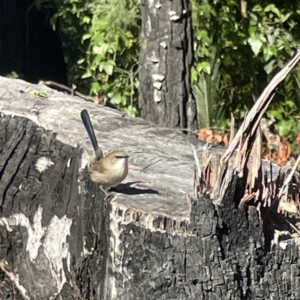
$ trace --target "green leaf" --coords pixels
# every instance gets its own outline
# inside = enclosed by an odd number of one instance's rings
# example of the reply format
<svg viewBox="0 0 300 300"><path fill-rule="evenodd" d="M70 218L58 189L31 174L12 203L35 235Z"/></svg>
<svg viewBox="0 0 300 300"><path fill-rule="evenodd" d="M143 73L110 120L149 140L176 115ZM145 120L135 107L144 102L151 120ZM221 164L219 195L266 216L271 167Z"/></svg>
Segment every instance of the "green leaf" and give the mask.
<svg viewBox="0 0 300 300"><path fill-rule="evenodd" d="M258 16L255 14L250 12L249 14L250 18L250 25L253 26L257 25L258 20Z"/></svg>
<svg viewBox="0 0 300 300"><path fill-rule="evenodd" d="M89 78L93 75L91 73L88 69L87 72L82 75L81 77L82 79Z"/></svg>
<svg viewBox="0 0 300 300"><path fill-rule="evenodd" d="M128 105L128 107L124 109L125 113L130 116L133 117L137 116L138 115L138 111L137 108L131 105Z"/></svg>
<svg viewBox="0 0 300 300"><path fill-rule="evenodd" d="M261 12L263 10L261 6L261 5L258 4L256 5L252 8L252 11L259 12Z"/></svg>
<svg viewBox="0 0 300 300"><path fill-rule="evenodd" d="M103 58L104 59L102 55L96 55L93 60L92 63L94 66L97 65L98 65L103 62Z"/></svg>
<svg viewBox="0 0 300 300"><path fill-rule="evenodd" d="M113 71L113 67L115 66L115 62L111 60L107 61L102 61L99 65L99 70L100 72L105 71L108 75L112 75Z"/></svg>
<svg viewBox="0 0 300 300"><path fill-rule="evenodd" d="M281 14L280 17L280 21L283 23L287 21L290 17L292 14L292 12L290 12L286 14Z"/></svg>
<svg viewBox="0 0 300 300"><path fill-rule="evenodd" d="M105 72L109 75L112 75L113 71L113 66L111 65L105 65L104 68Z"/></svg>
<svg viewBox="0 0 300 300"><path fill-rule="evenodd" d="M264 67L264 69L267 74L271 74L277 65L276 63L276 59L272 59L274 60L270 60Z"/></svg>
<svg viewBox="0 0 300 300"><path fill-rule="evenodd" d="M101 89L101 86L99 82L93 82L91 86L91 90L89 91L93 94L97 94Z"/></svg>
<svg viewBox="0 0 300 300"><path fill-rule="evenodd" d="M249 26L249 30L247 31L249 31L249 35L252 36L256 35L258 28L256 22L254 26Z"/></svg>
<svg viewBox="0 0 300 300"><path fill-rule="evenodd" d="M294 101L290 100L285 100L285 103L284 104L289 107L292 108L296 107L295 106L295 105Z"/></svg>
<svg viewBox="0 0 300 300"><path fill-rule="evenodd" d="M82 21L84 23L89 24L91 20L91 19L88 15L84 15L86 16L83 16Z"/></svg>
<svg viewBox="0 0 300 300"><path fill-rule="evenodd" d="M263 49L263 56L265 61L267 61L273 57L277 52L276 48L277 47L273 46L266 45Z"/></svg>
<svg viewBox="0 0 300 300"><path fill-rule="evenodd" d="M279 135L284 137L289 136L289 134L291 131L292 127L292 123L286 122L286 120L283 120L279 122L276 127L277 127L277 128Z"/></svg>
<svg viewBox="0 0 300 300"><path fill-rule="evenodd" d="M197 68L198 72L202 72L202 71L208 74L212 73L211 72L211 64L209 62L205 61L204 61L202 62L201 62L197 64Z"/></svg>
<svg viewBox="0 0 300 300"><path fill-rule="evenodd" d="M258 39L254 36L253 36L248 39L249 46L250 45L253 52L256 57L259 53L261 49L263 44L260 40L261 39Z"/></svg>
<svg viewBox="0 0 300 300"><path fill-rule="evenodd" d="M210 57L211 54L209 48L203 47L202 47L199 49L200 51L203 55L203 56Z"/></svg>
<svg viewBox="0 0 300 300"><path fill-rule="evenodd" d="M135 80L134 85L136 89L139 89L140 85L140 81L139 80Z"/></svg>
<svg viewBox="0 0 300 300"><path fill-rule="evenodd" d="M264 10L266 12L272 12L278 16L280 16L280 12L278 8L273 4L269 4L271 5L266 6Z"/></svg>
<svg viewBox="0 0 300 300"><path fill-rule="evenodd" d="M91 38L91 34L89 33L87 33L83 35L81 41L82 39L82 42L86 40Z"/></svg>
<svg viewBox="0 0 300 300"><path fill-rule="evenodd" d="M8 74L6 74L7 79L8 78L16 78L14 79L19 78L19 74L15 71L12 71Z"/></svg>
<svg viewBox="0 0 300 300"><path fill-rule="evenodd" d="M281 120L282 118L282 110L272 110L267 112L268 117L272 118L273 117L277 119L277 120Z"/></svg>
<svg viewBox="0 0 300 300"><path fill-rule="evenodd" d="M105 42L105 37L103 33L100 33L92 36L93 45L98 46Z"/></svg>
<svg viewBox="0 0 300 300"><path fill-rule="evenodd" d="M85 62L85 58L82 58L78 60L77 63L78 64L83 64L81 63Z"/></svg>
<svg viewBox="0 0 300 300"><path fill-rule="evenodd" d="M37 90L31 90L30 89L29 94L37 98L46 99L48 98L48 94L45 92Z"/></svg>
<svg viewBox="0 0 300 300"><path fill-rule="evenodd" d="M202 30L198 30L196 33L196 38L200 41L202 41L209 44L211 43L211 38L210 38L208 33L206 29L200 29Z"/></svg>
<svg viewBox="0 0 300 300"><path fill-rule="evenodd" d="M110 100L112 104L119 105L123 103L124 103L124 98L126 102L126 98L120 95L121 94L117 94L113 96Z"/></svg>

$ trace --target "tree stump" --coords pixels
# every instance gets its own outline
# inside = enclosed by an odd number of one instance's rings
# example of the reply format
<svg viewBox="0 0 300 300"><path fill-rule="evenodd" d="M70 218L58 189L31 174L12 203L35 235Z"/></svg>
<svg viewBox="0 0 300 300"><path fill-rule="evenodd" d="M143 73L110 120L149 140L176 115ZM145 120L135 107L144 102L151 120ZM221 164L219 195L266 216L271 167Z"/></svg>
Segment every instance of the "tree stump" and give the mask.
<svg viewBox="0 0 300 300"><path fill-rule="evenodd" d="M232 199L232 194L239 183L234 173L220 204L214 203L205 191L198 197L194 197L194 169L195 161L192 144L201 163L206 152L204 143L171 130L157 127L149 122L125 116L120 112L54 91L46 87L33 85L19 80L0 78L0 110L3 114L0 119L1 200L0 227L0 299L7 299L277 299L299 299L299 248L296 238L290 239L291 230L278 214L265 208L265 218L261 218L254 206L245 205L240 207ZM89 111L99 143L106 153L110 149L123 148L130 156L130 163L139 168L130 169L127 179L115 189L111 198L105 200L103 193L88 177L86 167L92 149L80 119L80 112L84 107ZM263 165L269 183L275 189L280 187L284 173L278 167L267 163ZM209 151L212 163L218 163L218 154L224 152L223 148L212 147ZM276 240L271 235L284 226L289 240L284 240L283 234ZM280 221L275 224L272 212Z"/></svg>

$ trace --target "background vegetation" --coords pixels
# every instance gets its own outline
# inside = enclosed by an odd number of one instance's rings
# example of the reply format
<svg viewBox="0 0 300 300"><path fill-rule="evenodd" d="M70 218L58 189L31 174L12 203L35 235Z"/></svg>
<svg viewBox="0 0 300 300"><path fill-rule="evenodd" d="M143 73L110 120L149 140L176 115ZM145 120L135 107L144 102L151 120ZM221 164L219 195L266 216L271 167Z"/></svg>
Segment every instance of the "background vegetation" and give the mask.
<svg viewBox="0 0 300 300"><path fill-rule="evenodd" d="M195 47L196 51L195 66L193 73L193 82L197 102L202 111L206 108L208 118L199 118L199 126L208 128L214 126L223 130L228 127L231 111L237 120L241 120L265 87L268 81L284 64L293 54L299 44L300 3L296 1L244 1L236 0L224 1L194 0L194 6L193 16L195 32ZM294 141L299 132L299 101L300 75L298 67L279 90L268 112L268 116L274 119L274 124L280 136L287 136ZM213 116L218 116L214 120Z"/></svg>
<svg viewBox="0 0 300 300"><path fill-rule="evenodd" d="M37 4L39 8L56 11L50 20L52 27L56 30L60 30L65 57L68 67L68 77L70 83L75 83L80 91L94 95L105 95L109 97L112 103L117 105L127 113L134 116L138 114L137 106L138 68L139 46L139 37L141 25L139 10L139 0L95 0L91 1L87 0L44 0Z"/></svg>
<svg viewBox="0 0 300 300"><path fill-rule="evenodd" d="M193 0L193 15L195 62L192 74L192 84L198 108L199 128L212 128L225 132L229 127L231 112L237 120L241 120L265 87L268 81L284 64L293 55L299 44L300 32L299 28L300 16L300 2L292 0L281 1L277 0ZM139 39L141 24L138 0L96 0L92 1L66 0L37 0L37 7L56 11L50 21L53 27L61 32L65 56L68 66L69 83L74 83L83 91L92 94L107 94L112 102L131 115L138 115L137 103ZM298 67L288 78L278 92L268 112L268 117L272 119L276 132L294 142L300 131L299 119L300 115L300 68Z"/></svg>

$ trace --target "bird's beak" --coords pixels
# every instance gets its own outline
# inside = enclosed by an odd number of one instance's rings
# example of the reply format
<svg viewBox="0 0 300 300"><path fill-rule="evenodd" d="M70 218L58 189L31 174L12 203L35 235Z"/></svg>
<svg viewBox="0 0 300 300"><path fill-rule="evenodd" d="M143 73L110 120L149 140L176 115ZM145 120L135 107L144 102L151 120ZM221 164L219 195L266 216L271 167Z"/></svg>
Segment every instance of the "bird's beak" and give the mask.
<svg viewBox="0 0 300 300"><path fill-rule="evenodd" d="M123 156L117 155L119 156L114 156L119 159L122 158L129 158L129 156L127 155Z"/></svg>

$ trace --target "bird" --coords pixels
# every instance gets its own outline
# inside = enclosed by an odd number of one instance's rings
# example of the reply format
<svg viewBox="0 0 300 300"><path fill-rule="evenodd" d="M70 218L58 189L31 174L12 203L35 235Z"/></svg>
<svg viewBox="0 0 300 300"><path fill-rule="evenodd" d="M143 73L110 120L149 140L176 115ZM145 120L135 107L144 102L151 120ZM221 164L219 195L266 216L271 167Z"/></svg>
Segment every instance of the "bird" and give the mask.
<svg viewBox="0 0 300 300"><path fill-rule="evenodd" d="M105 156L104 157L101 149L98 145L94 130L87 110L85 109L81 111L81 118L85 127L93 147L94 153L94 157L89 167L89 172L91 180L99 185L102 190L108 197L107 190L118 185L125 179L128 174L128 159L129 157L125 151L121 150L112 151Z"/></svg>

